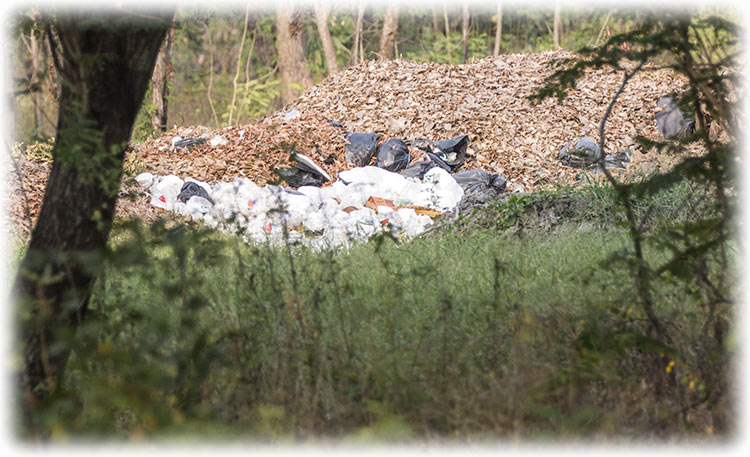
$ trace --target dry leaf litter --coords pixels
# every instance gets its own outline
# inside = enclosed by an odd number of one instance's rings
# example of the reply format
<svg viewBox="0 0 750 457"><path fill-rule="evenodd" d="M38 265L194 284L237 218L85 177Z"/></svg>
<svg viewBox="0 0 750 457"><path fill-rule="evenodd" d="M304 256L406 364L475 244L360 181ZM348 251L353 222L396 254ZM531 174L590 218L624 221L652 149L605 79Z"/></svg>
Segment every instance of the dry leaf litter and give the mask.
<svg viewBox="0 0 750 457"><path fill-rule="evenodd" d="M294 150L309 156L335 180L340 172L354 167L344 161L347 132L381 132L381 142L391 138L441 140L469 134L468 158L461 169L479 168L500 174L508 180L508 191L529 191L579 182L583 171L558 164L557 153L565 143L584 135L599 139L599 125L609 102L622 84L623 73L608 69L588 71L563 102L550 98L535 106L526 98L535 93L554 70L553 63L575 56L564 51L527 54L511 54L486 58L461 66L393 60L368 61L334 74L304 93L292 104L256 124L211 129L203 126L177 127L156 138L130 148L125 160L156 175L172 174L213 183L244 177L261 186L278 180L274 170L291 166L288 153ZM682 89L686 81L668 69L649 69L638 73L626 86L611 114L605 128L605 154L635 149L629 170L649 172L658 167L668 166L673 159L638 152L634 140L637 135L659 139L652 110L660 96ZM27 236L39 210L50 164L31 161L17 155L15 163L23 179L11 168L11 196L9 218L21 236ZM126 183L117 206L118 216L137 216L148 220L168 214L149 204L149 195ZM226 144L201 144L178 150L173 147L173 138L214 137L218 134L226 140Z"/></svg>

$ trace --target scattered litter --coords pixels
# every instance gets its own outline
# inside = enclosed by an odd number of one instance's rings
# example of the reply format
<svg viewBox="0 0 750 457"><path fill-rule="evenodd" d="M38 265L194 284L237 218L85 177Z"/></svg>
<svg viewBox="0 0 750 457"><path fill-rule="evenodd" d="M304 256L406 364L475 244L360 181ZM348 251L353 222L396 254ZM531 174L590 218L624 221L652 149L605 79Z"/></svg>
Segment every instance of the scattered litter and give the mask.
<svg viewBox="0 0 750 457"><path fill-rule="evenodd" d="M152 187L152 192L151 205L171 211L173 210L184 181L175 175L167 175L158 180Z"/></svg>
<svg viewBox="0 0 750 457"><path fill-rule="evenodd" d="M613 154L609 154L605 156L605 166L608 168L612 168L627 169L627 164L631 161L632 155L632 150L623 150Z"/></svg>
<svg viewBox="0 0 750 457"><path fill-rule="evenodd" d="M583 168L598 162L601 156L601 151L597 143L591 138L587 136L583 136L571 147L571 141L565 144L558 154L558 160L561 164L572 167Z"/></svg>
<svg viewBox="0 0 750 457"><path fill-rule="evenodd" d="M453 177L463 189L465 193L471 193L481 191L491 190L498 194L503 193L507 186L507 182L505 178L495 173L489 172L479 169L472 169L451 174Z"/></svg>
<svg viewBox="0 0 750 457"><path fill-rule="evenodd" d="M407 145L405 141L401 139L393 138L395 139L390 139L378 147L377 154L376 166L393 172L397 172L407 167L412 159Z"/></svg>
<svg viewBox="0 0 750 457"><path fill-rule="evenodd" d="M186 181L182 186L180 192L176 198L181 202L186 203L191 197L196 196L201 197L209 202L213 205L214 203L213 199L209 196L210 186L208 190L195 181Z"/></svg>
<svg viewBox="0 0 750 457"><path fill-rule="evenodd" d="M135 176L134 179L138 184L141 188L146 189L150 188L154 182L154 175L149 172L142 172Z"/></svg>
<svg viewBox="0 0 750 457"><path fill-rule="evenodd" d="M206 138L201 137L197 138L189 138L181 139L173 143L174 148L178 151L182 149L192 149L194 146L204 144L207 142Z"/></svg>
<svg viewBox="0 0 750 457"><path fill-rule="evenodd" d="M153 188L151 205L204 221L207 226L231 233L240 234L245 241L282 243L286 239L306 244L317 249L352 245L386 229L403 239L416 236L432 223L432 218L454 208L464 195L462 188L448 172L437 167L429 171L422 181L404 176L376 167L369 166L354 168L340 173L339 179L330 186L323 188L303 186L295 190L272 184L260 186L245 178L237 178L231 182L220 182L213 186L188 178L183 180L173 175L158 178ZM302 163L310 159L300 154L298 160Z"/></svg>
<svg viewBox="0 0 750 457"><path fill-rule="evenodd" d="M369 164L377 149L377 141L380 139L381 135L374 133L365 133L353 132L346 134L347 143L345 150L345 161L359 167L366 166Z"/></svg>
<svg viewBox="0 0 750 457"><path fill-rule="evenodd" d="M284 115L283 120L286 122L299 118L301 115L300 111L296 109L292 109Z"/></svg>
<svg viewBox="0 0 750 457"><path fill-rule="evenodd" d="M279 174L283 177L290 186L294 187L313 186L318 187L331 180L331 177L310 158L302 154L293 151L291 155L295 167L279 170Z"/></svg>
<svg viewBox="0 0 750 457"><path fill-rule="evenodd" d="M462 135L448 140L441 140L433 143L431 152L450 167L450 171L454 171L461 167L465 160L469 141L468 135Z"/></svg>
<svg viewBox="0 0 750 457"><path fill-rule="evenodd" d="M693 133L695 129L695 119L686 119L681 111L671 97L663 96L658 100L656 108L654 108L655 118L657 123L657 127L659 131L665 139L683 138Z"/></svg>
<svg viewBox="0 0 750 457"><path fill-rule="evenodd" d="M212 147L216 147L216 146L228 144L229 141L224 137L221 135L215 135L209 142Z"/></svg>

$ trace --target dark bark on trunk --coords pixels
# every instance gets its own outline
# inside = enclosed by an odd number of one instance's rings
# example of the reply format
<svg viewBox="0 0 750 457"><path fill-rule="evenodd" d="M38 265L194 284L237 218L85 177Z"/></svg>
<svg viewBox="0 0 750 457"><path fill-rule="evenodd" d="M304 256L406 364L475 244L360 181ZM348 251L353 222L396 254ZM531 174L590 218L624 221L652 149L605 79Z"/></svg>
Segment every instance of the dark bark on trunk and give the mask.
<svg viewBox="0 0 750 457"><path fill-rule="evenodd" d="M41 136L43 131L42 124L42 120L43 116L41 106L42 102L41 91L41 82L39 76L41 72L41 49L36 31L32 30L29 37L31 60L31 70L32 74L30 80L36 87L32 94L34 109L34 136Z"/></svg>
<svg viewBox="0 0 750 457"><path fill-rule="evenodd" d="M53 163L38 220L31 236L29 247L20 267L14 286L21 323L24 363L20 386L25 397L24 409L27 431L34 430L32 419L35 404L54 391L70 352L68 339L85 316L90 296L90 289L100 269L94 261L102 258L112 222L124 155L134 121L152 73L156 56L170 22L170 16L70 14L52 20L60 42L61 55L57 56L62 79L56 140L53 150Z"/></svg>
<svg viewBox="0 0 750 457"><path fill-rule="evenodd" d="M296 10L294 4L280 2L276 9L277 45L279 66L281 78L281 101L284 106L292 101L302 92L292 86L297 85L303 90L312 86L312 80L309 69L307 68L302 39L303 20L300 12Z"/></svg>
<svg viewBox="0 0 750 457"><path fill-rule="evenodd" d="M151 122L154 129L163 132L167 131L168 109L168 78L172 71L171 57L174 32L174 27L167 34L167 38L162 47L157 58L152 78L152 102L155 106L155 110L152 116Z"/></svg>

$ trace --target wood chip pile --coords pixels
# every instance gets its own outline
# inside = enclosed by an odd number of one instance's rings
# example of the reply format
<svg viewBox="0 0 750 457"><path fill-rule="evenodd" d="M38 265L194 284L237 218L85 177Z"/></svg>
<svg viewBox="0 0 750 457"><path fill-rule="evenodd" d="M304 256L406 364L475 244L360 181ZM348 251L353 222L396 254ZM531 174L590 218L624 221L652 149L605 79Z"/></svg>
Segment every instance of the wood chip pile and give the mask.
<svg viewBox="0 0 750 457"><path fill-rule="evenodd" d="M530 54L511 54L487 58L459 66L391 60L365 62L332 75L310 89L293 103L259 123L213 130L206 127L177 127L156 138L131 148L127 158L153 174L174 174L182 178L191 177L212 183L245 176L260 185L276 179L275 169L289 167L289 152L295 150L311 158L335 179L339 172L353 167L344 160L346 131L382 133L382 142L389 138L443 140L469 134L469 157L462 169L479 168L498 173L509 181L508 191L528 191L577 182L582 171L557 164L557 153L566 142L587 135L598 141L599 122L622 81L622 73L606 70L590 71L562 103L549 99L534 107L526 98L535 93L552 70L551 63L573 55L562 51ZM634 138L638 135L659 139L652 110L660 96L680 90L684 82L680 76L663 69L650 69L640 73L630 81L614 108L606 127L606 154L635 147ZM198 137L222 135L229 142L216 146L205 144L177 151L170 145L174 136ZM26 200L31 201L30 213L36 215L46 179L37 174L25 177ZM11 204L11 219L16 222L25 217L17 181ZM149 206L144 197L134 203L120 202L118 214L135 214ZM284 118L296 109L300 116L290 120ZM637 152L633 156L634 164L646 157ZM25 233L30 225L28 221L20 224ZM31 166L25 166L24 173L33 171Z"/></svg>

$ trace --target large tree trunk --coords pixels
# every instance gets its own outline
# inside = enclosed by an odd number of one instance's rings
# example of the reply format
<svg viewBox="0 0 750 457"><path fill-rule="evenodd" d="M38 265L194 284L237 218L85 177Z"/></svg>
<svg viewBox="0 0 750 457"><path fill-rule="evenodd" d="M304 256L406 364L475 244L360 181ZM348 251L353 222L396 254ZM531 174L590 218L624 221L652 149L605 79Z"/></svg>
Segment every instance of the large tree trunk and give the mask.
<svg viewBox="0 0 750 457"><path fill-rule="evenodd" d="M168 93L168 80L169 76L172 71L171 59L171 55L174 32L174 27L168 33L165 41L158 55L151 81L152 89L152 102L155 106L155 110L152 116L151 122L154 129L163 132L167 131L168 107L168 103L167 99Z"/></svg>
<svg viewBox="0 0 750 457"><path fill-rule="evenodd" d="M393 57L395 39L398 26L399 10L399 6L398 2L393 0L388 3L381 37L379 54L381 58L386 59Z"/></svg>
<svg viewBox="0 0 750 457"><path fill-rule="evenodd" d="M502 1L498 0L497 7L497 19L495 40L493 54L495 56L499 55L501 50L502 25Z"/></svg>
<svg viewBox="0 0 750 457"><path fill-rule="evenodd" d="M309 69L307 68L302 40L303 21L300 12L296 10L292 2L278 2L276 10L277 44L278 58L281 80L281 100L283 105L290 103L301 93L300 89L304 90L312 86L312 80Z"/></svg>
<svg viewBox="0 0 750 457"><path fill-rule="evenodd" d="M335 50L331 37L328 25L328 21L331 9L330 3L326 0L319 0L315 2L315 17L316 23L319 33L329 75L330 75L338 71L338 67Z"/></svg>
<svg viewBox="0 0 750 457"><path fill-rule="evenodd" d="M26 400L23 404L27 430L33 430L34 406L54 390L68 358L70 337L86 314L92 285L100 268L96 264L102 257L112 223L124 156L134 121L150 79L158 51L170 22L171 15L129 15L121 12L115 17L97 13L83 14L66 13L52 20L60 45L61 55L54 54L62 78L56 139L53 150L53 163L39 216L14 285L21 322L24 364L20 385Z"/></svg>

